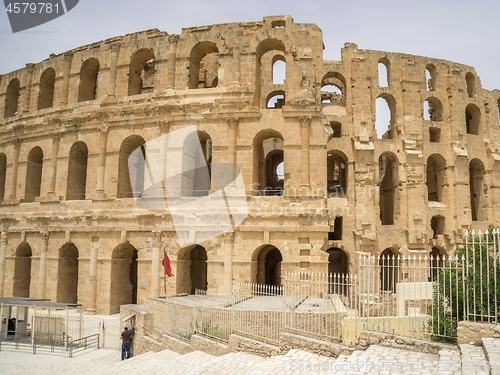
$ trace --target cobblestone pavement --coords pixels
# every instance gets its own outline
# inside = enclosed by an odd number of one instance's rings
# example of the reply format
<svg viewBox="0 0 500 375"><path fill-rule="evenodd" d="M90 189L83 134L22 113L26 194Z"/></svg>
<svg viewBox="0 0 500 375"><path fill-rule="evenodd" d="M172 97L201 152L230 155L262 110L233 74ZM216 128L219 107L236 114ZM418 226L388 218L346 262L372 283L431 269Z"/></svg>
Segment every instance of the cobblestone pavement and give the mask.
<svg viewBox="0 0 500 375"><path fill-rule="evenodd" d="M325 373L344 375L379 374L406 374L410 375L427 374L454 375L462 374L460 363L461 359L459 350L443 350L438 354L427 354L373 345L365 351L356 351L350 356L341 355L338 359L319 356L315 354L299 350L291 350L285 355L268 358L264 358L241 352L228 354L220 357L216 357L199 351L183 355L167 350L157 353L150 352L121 362L119 351L101 349L79 354L71 359L61 355L41 354L34 355L28 352L9 350L0 350L0 373L7 375L32 374L43 375L60 374L91 375L138 374L142 375L155 374L196 374L229 374L302 374ZM480 358L480 347L462 346L462 361ZM490 357L499 355L500 340L488 341L492 353ZM472 375L474 371L464 370L463 374ZM490 374L476 371L476 374Z"/></svg>

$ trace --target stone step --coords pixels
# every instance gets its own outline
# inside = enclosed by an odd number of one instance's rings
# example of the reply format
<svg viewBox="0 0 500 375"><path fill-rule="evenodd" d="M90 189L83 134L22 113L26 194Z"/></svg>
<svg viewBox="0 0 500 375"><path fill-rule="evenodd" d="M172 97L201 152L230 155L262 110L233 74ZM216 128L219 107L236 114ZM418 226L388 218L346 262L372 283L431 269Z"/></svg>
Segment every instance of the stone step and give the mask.
<svg viewBox="0 0 500 375"><path fill-rule="evenodd" d="M486 360L489 362L490 368L490 375L500 375L500 339L496 338L482 338L482 348L483 348Z"/></svg>

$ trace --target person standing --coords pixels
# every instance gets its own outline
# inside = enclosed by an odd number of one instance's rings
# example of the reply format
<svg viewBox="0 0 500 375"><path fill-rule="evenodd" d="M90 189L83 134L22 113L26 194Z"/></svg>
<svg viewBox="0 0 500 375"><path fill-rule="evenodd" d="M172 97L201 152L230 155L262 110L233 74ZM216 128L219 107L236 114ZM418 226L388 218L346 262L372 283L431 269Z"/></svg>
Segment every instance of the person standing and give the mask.
<svg viewBox="0 0 500 375"><path fill-rule="evenodd" d="M122 345L122 352L121 359L123 360L126 358L130 358L130 350L131 340L133 336L131 332L129 331L127 327L124 327L124 330L121 335Z"/></svg>

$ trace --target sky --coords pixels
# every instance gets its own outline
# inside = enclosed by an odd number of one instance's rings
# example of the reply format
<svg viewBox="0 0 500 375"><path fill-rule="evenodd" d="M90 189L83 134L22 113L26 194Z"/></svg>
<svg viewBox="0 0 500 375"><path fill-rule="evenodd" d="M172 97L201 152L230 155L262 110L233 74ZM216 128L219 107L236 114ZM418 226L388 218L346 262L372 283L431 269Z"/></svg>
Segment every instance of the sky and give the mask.
<svg viewBox="0 0 500 375"><path fill-rule="evenodd" d="M356 43L360 49L366 49L405 53L449 60L475 67L484 88L492 90L500 87L500 46L499 37L500 1L429 0L305 0L301 1L261 0L192 0L188 1L150 0L133 1L129 0L80 0L75 8L63 16L35 28L13 34L5 10L0 8L0 75L24 67L26 63L38 63L53 53L58 54L77 47L116 36L153 28L172 34L181 34L182 28L222 23L249 21L260 21L264 16L277 15L291 15L296 23L315 23L322 29L325 45L324 60L340 60L340 51L346 42Z"/></svg>

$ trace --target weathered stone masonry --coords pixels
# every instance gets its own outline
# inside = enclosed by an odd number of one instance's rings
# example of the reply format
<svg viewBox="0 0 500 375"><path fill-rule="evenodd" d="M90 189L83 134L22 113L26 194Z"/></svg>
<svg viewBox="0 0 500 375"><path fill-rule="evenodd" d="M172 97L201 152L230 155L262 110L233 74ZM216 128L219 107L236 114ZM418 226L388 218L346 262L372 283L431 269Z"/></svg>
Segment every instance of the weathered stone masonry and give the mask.
<svg viewBox="0 0 500 375"><path fill-rule="evenodd" d="M356 268L358 253L420 255L432 253L449 254L464 238L464 230L484 228L488 222L497 222L500 210L499 91L485 91L473 67L425 57L360 49L348 42L342 50L342 61L324 61L322 32L315 24L295 24L290 16L278 16L258 22L225 24L183 29L182 35L170 35L155 29L113 38L75 49L0 76L0 218L2 226L0 249L0 295L42 297L62 302L80 302L89 312L116 313L120 304L135 303L162 292L162 248L166 247L175 277L168 279L168 293L191 293L195 287L230 292L233 280L277 284L281 270L347 272ZM195 124L207 161L233 163L240 167L247 191L250 214L234 234L220 236L188 249L179 249L170 213L137 209L131 193L127 160L132 151L155 137ZM378 140L375 125L377 99L386 101L392 115L386 135ZM285 62L286 76L283 83L273 84L273 65ZM387 70L387 85L379 80L379 71Z"/></svg>

